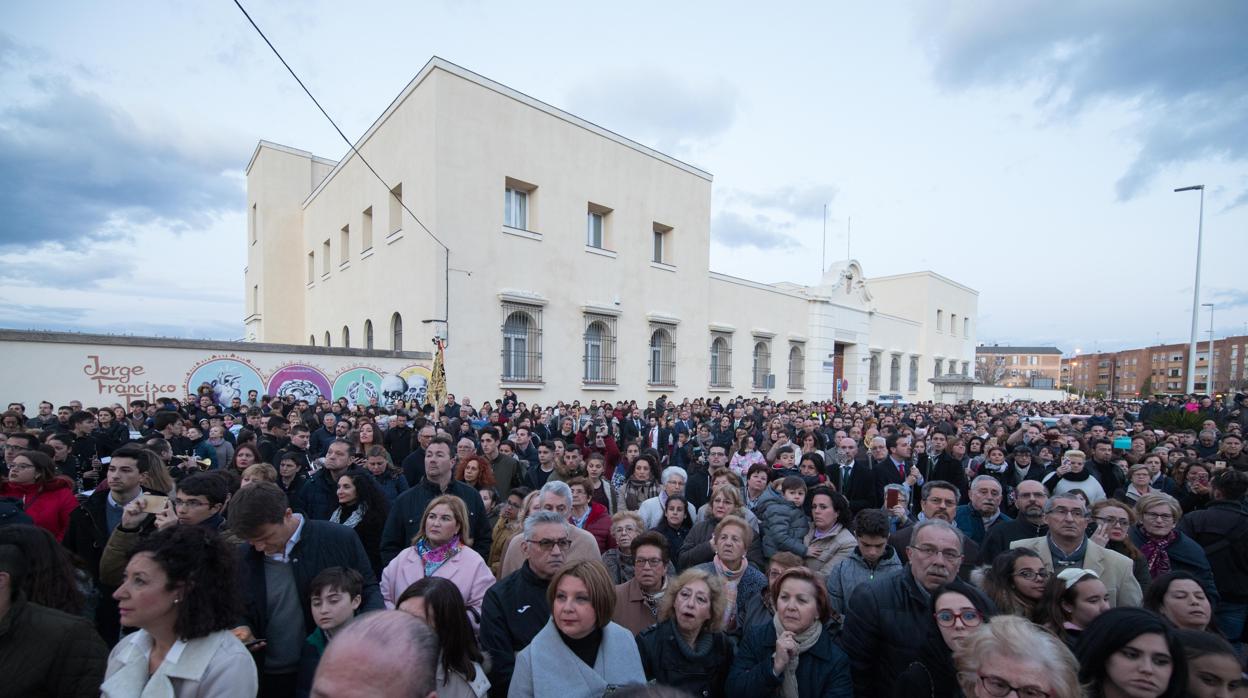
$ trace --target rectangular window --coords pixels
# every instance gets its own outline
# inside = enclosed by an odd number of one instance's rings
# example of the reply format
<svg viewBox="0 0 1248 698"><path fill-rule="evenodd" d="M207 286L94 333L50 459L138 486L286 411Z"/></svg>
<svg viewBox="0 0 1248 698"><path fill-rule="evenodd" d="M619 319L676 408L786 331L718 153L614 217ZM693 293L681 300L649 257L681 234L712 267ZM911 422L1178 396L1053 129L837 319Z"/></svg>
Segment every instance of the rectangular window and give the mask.
<svg viewBox="0 0 1248 698"><path fill-rule="evenodd" d="M373 244L373 210L371 206L364 210L362 215L361 236L361 252L371 249Z"/></svg>
<svg viewBox="0 0 1248 698"><path fill-rule="evenodd" d="M951 313L950 318L950 332L951 336L956 336L957 332L957 313Z"/></svg>
<svg viewBox="0 0 1248 698"><path fill-rule="evenodd" d="M403 209L402 200L403 194L401 182L390 191L389 204L389 233L393 234L403 229Z"/></svg>
<svg viewBox="0 0 1248 698"><path fill-rule="evenodd" d="M349 225L344 225L340 231L340 263L345 263L349 261L350 239L350 234Z"/></svg>
<svg viewBox="0 0 1248 698"><path fill-rule="evenodd" d="M307 255L307 282L311 283L315 281L315 255L314 251L309 251Z"/></svg>
<svg viewBox="0 0 1248 698"><path fill-rule="evenodd" d="M531 198L537 186L508 177L505 181L504 204L504 226L521 230L532 230L536 227L531 220Z"/></svg>
<svg viewBox="0 0 1248 698"><path fill-rule="evenodd" d="M970 336L970 318L963 318L963 336L969 338Z"/></svg>
<svg viewBox="0 0 1248 698"><path fill-rule="evenodd" d="M600 249L606 249L608 245L608 227L611 209L592 203L588 203L587 220L586 245L592 247Z"/></svg>
<svg viewBox="0 0 1248 698"><path fill-rule="evenodd" d="M937 333L942 333L943 329L944 315L943 310L937 308L936 315L936 329Z"/></svg>
<svg viewBox="0 0 1248 698"><path fill-rule="evenodd" d="M502 380L516 382L542 382L542 307L538 305L504 302L502 306Z"/></svg>
<svg viewBox="0 0 1248 698"><path fill-rule="evenodd" d="M331 241L327 238L322 245L322 275L329 275L331 268Z"/></svg>
<svg viewBox="0 0 1248 698"><path fill-rule="evenodd" d="M942 375L943 359L937 357L934 361L934 372L933 377L939 377Z"/></svg>
<svg viewBox="0 0 1248 698"><path fill-rule="evenodd" d="M919 358L916 356L911 356L909 363L908 388L908 392L916 392L918 388L919 374Z"/></svg>
<svg viewBox="0 0 1248 698"><path fill-rule="evenodd" d="M251 309L253 315L259 312L259 285L253 285L251 303Z"/></svg>
<svg viewBox="0 0 1248 698"><path fill-rule="evenodd" d="M668 242L668 238L673 228L657 223L653 223L653 238L652 261L658 263L671 264L671 253Z"/></svg>
<svg viewBox="0 0 1248 698"><path fill-rule="evenodd" d="M257 222L257 205L253 203L249 211L249 228L250 242L254 245L258 241Z"/></svg>
<svg viewBox="0 0 1248 698"><path fill-rule="evenodd" d="M871 352L869 359L868 390L872 391L880 391L880 368L881 354L878 352Z"/></svg>

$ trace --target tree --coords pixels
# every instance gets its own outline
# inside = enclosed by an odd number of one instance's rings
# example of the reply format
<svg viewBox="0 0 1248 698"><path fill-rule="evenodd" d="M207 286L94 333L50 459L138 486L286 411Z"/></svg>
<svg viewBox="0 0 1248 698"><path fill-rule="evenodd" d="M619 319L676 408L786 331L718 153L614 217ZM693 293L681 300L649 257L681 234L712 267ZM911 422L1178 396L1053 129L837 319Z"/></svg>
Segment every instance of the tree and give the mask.
<svg viewBox="0 0 1248 698"><path fill-rule="evenodd" d="M1153 392L1152 376L1146 376L1139 393L1140 397L1144 398L1152 396Z"/></svg>
<svg viewBox="0 0 1248 698"><path fill-rule="evenodd" d="M1004 357L996 356L991 358L996 360L990 361L988 356L976 356L975 376L980 384L987 386L995 386L1002 382L1007 373L1005 366Z"/></svg>

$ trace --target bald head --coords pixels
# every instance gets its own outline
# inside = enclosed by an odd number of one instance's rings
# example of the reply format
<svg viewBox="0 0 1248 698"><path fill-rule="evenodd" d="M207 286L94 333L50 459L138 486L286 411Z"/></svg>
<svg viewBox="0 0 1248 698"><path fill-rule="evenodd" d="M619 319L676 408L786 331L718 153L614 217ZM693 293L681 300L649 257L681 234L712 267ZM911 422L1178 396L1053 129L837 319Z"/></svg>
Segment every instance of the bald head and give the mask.
<svg viewBox="0 0 1248 698"><path fill-rule="evenodd" d="M377 695L426 697L435 695L436 664L440 651L436 635L423 622L403 611L378 611L361 616L335 635L323 654L317 669L311 695L315 698L351 698Z"/></svg>

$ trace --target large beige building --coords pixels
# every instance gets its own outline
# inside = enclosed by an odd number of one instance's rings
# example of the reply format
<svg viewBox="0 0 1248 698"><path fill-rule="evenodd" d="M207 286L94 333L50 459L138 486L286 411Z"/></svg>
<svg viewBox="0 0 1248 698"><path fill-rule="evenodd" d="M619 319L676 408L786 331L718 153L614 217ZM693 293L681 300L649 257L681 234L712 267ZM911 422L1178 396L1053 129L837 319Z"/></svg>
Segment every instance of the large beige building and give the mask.
<svg viewBox="0 0 1248 698"><path fill-rule="evenodd" d="M952 399L935 376L972 375L977 292L930 271L867 279L857 261L833 263L819 285L764 284L708 271L712 175L436 57L425 66L355 145L386 183L382 184L352 152L338 162L261 140L247 168L248 244L246 336L248 340L387 349L427 349L435 334L448 338L447 371L451 391L480 400L512 388L525 400L644 398L648 395L765 394L777 399L842 397L859 401L894 392L906 400Z"/></svg>

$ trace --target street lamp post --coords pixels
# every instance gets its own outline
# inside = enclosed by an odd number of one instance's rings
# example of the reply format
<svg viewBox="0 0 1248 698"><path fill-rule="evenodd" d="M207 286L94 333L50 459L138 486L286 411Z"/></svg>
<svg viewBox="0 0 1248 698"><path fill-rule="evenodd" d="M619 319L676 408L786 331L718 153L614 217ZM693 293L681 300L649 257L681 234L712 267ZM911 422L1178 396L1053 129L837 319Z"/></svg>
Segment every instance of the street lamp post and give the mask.
<svg viewBox="0 0 1248 698"><path fill-rule="evenodd" d="M1194 393L1198 315L1200 304L1200 275L1203 235L1203 216L1204 184L1174 189L1175 193L1200 190L1200 205L1198 223L1198 237L1197 244L1191 327L1186 386L1186 391L1189 395Z"/></svg>
<svg viewBox="0 0 1248 698"><path fill-rule="evenodd" d="M1209 308L1210 312L1209 347L1207 388L1208 394L1216 400L1215 377L1214 340L1214 303L1204 303L1200 306Z"/></svg>

